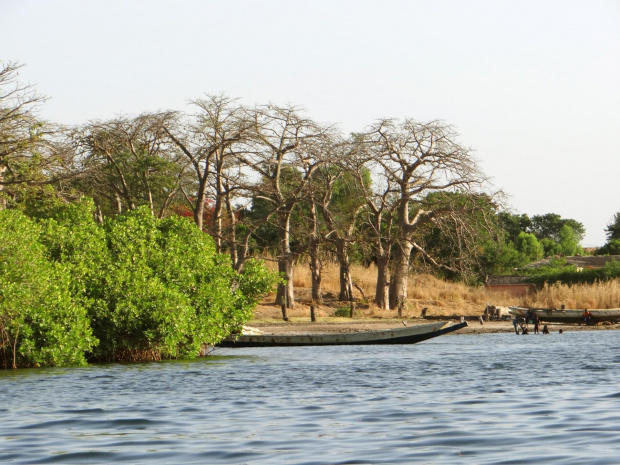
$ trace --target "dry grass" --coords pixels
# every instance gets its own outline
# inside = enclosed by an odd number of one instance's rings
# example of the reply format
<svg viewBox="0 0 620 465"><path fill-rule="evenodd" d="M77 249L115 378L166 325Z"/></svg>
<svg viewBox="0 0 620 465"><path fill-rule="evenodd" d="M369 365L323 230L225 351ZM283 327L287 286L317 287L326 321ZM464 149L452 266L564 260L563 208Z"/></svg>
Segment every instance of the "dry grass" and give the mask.
<svg viewBox="0 0 620 465"><path fill-rule="evenodd" d="M423 309L427 309L426 314L430 316L445 316L478 315L482 314L487 303L503 306L517 304L515 298L503 293L489 293L485 288L467 286L463 284L446 282L429 275L412 275L409 281L408 296L408 306L403 315L408 318L420 316ZM375 291L376 275L376 267L364 267L355 265L351 268L354 284L363 290L363 296L356 287L353 292L357 300L356 307L358 316L374 318L395 318L398 312L381 310L372 303ZM338 265L334 263L324 265L321 285L324 298L324 304L315 310L320 318L331 316L337 308L350 305L346 302L338 302L339 280ZM307 318L309 314L311 279L310 270L306 264L298 264L294 270L294 282L296 297L296 304L294 309L289 310L289 315L293 318ZM275 296L268 296L256 312L256 316L263 319L280 318L280 308L272 304ZM270 267L275 268L274 263Z"/></svg>
<svg viewBox="0 0 620 465"><path fill-rule="evenodd" d="M546 286L540 291L527 294L523 297L516 297L505 292L491 291L483 287L473 287L458 283L447 282L428 275L411 275L409 280L408 297L408 307L404 313L404 317L409 318L419 317L424 308L428 316L440 316L453 317L481 315L487 303L497 306L507 306L514 305L559 308L563 305L567 308L611 308L620 307L620 280L592 285L558 285ZM363 292L365 300L359 290L354 289L356 300L356 313L357 317L376 318L396 318L398 313L394 310L383 311L372 303L375 291L376 269L373 265L367 268L354 265L352 269L353 281ZM347 307L350 303L337 301L339 286L338 266L334 263L324 265L322 279L323 305L316 309L318 319L330 317L340 307ZM306 264L297 264L294 270L294 281L296 297L295 309L289 309L289 316L294 319L308 319L309 315L311 279L310 270ZM274 304L274 295L268 297L256 310L256 319L281 319L281 309ZM275 269L273 261L270 266Z"/></svg>
<svg viewBox="0 0 620 465"><path fill-rule="evenodd" d="M551 308L559 308L563 305L567 308L616 308L620 307L620 280L616 279L611 281L589 285L582 284L569 286L564 284L556 284L549 286L545 285L544 288L537 292L526 296L521 299L519 304L525 306Z"/></svg>

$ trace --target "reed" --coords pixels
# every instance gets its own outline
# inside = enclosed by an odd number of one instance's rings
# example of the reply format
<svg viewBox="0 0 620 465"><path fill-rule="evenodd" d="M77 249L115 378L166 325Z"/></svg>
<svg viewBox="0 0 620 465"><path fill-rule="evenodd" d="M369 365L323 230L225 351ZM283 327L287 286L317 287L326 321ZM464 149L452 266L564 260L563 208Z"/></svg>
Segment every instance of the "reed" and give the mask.
<svg viewBox="0 0 620 465"><path fill-rule="evenodd" d="M550 308L559 308L563 305L567 308L620 308L620 278L608 281L591 284L577 284L569 285L556 283L552 285L545 285L542 289L537 292L529 294L521 299L520 305L524 306Z"/></svg>

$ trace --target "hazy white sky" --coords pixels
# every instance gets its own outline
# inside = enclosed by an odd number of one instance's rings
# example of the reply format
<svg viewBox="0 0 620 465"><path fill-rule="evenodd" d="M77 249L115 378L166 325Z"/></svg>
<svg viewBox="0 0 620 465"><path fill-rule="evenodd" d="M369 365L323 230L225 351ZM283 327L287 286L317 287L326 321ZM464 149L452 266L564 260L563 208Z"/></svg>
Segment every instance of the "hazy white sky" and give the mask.
<svg viewBox="0 0 620 465"><path fill-rule="evenodd" d="M582 222L587 230L583 245L602 245L605 241L604 229L620 206L620 0L503 1L499 0L305 0L229 0L225 1L193 0L0 0L0 59L24 63L20 78L51 98L41 110L46 119L69 124L161 109L186 110L188 100L210 93L224 93L250 104L270 102L305 106L310 116L322 122L338 123L345 132L361 130L380 117L411 117L421 121L440 119L456 127L462 144L473 148L486 174L508 194L512 211L531 215L553 213Z"/></svg>

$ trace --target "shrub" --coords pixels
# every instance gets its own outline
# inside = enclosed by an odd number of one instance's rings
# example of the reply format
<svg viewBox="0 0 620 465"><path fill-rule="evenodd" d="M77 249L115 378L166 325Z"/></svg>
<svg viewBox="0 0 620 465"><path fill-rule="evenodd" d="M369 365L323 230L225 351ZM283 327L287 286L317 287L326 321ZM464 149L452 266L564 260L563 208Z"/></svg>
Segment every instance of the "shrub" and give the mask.
<svg viewBox="0 0 620 465"><path fill-rule="evenodd" d="M597 250L596 255L620 255L620 239L610 239L608 243L607 243L602 247Z"/></svg>
<svg viewBox="0 0 620 465"><path fill-rule="evenodd" d="M1 210L0 215L0 340L1 356L4 367L22 367L76 365L85 364L84 352L92 349L96 342L91 331L85 309L71 294L71 273L63 266L47 260L45 247L40 243L41 227L16 210Z"/></svg>
<svg viewBox="0 0 620 465"><path fill-rule="evenodd" d="M350 315L351 311L349 307L344 306L342 307L338 307L332 316L337 317L350 317Z"/></svg>
<svg viewBox="0 0 620 465"><path fill-rule="evenodd" d="M93 219L93 202L83 202L55 209L51 217L36 224L18 211L0 210L0 356L5 367L82 364L88 359L99 361L134 361L197 356L209 345L215 344L249 320L260 297L276 288L277 276L257 261L249 260L241 274L233 270L228 256L216 254L213 240L186 218L174 217L163 220L154 218L147 208L140 208L99 225Z"/></svg>
<svg viewBox="0 0 620 465"><path fill-rule="evenodd" d="M608 281L613 279L620 278L620 261L613 261L606 264L601 268L595 269L586 269L578 272L574 266L563 266L556 268L548 267L544 267L537 270L535 275L530 278L530 282L541 285L545 283L550 284L559 283L570 284L591 284Z"/></svg>
<svg viewBox="0 0 620 465"><path fill-rule="evenodd" d="M64 264L74 275L74 292L87 308L93 330L101 344L88 356L93 361L126 361L167 358L194 357L202 353L205 346L215 344L249 320L260 296L274 288L275 276L267 272L259 262L249 262L243 274L234 273L228 256L216 254L212 238L197 229L191 220L175 216L162 220L153 217L147 208L143 207L106 221L103 226L96 225L90 213L93 205L87 202L69 207L47 225L47 242L51 258Z"/></svg>

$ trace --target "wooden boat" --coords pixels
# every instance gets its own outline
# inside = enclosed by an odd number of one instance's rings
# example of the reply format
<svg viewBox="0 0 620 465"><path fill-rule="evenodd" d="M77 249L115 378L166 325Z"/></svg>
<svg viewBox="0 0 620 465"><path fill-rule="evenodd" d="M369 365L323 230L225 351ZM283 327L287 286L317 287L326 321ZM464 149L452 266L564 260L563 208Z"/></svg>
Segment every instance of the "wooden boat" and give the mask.
<svg viewBox="0 0 620 465"><path fill-rule="evenodd" d="M283 346L301 346L352 345L391 344L412 344L452 332L467 326L467 321L462 323L454 324L443 322L438 322L427 324L415 325L399 328L380 330L343 333L275 334L243 334L230 336L217 345L221 347L260 347Z"/></svg>
<svg viewBox="0 0 620 465"><path fill-rule="evenodd" d="M551 322L572 324L584 322L583 317L584 309L555 309L533 308L511 306L509 308L511 313L518 318L524 318L528 310L531 310L541 322ZM595 324L601 322L620 322L620 307L613 309L588 309L591 314L591 317L587 324Z"/></svg>

